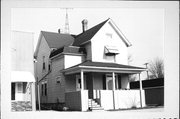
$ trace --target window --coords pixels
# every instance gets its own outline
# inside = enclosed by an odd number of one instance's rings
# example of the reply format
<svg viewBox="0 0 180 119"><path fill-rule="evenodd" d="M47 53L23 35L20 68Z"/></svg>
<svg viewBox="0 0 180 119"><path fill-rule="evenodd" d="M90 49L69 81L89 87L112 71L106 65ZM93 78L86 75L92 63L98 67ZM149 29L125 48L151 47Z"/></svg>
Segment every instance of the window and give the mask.
<svg viewBox="0 0 180 119"><path fill-rule="evenodd" d="M41 84L41 94L43 97L43 92L44 88L43 90L43 84Z"/></svg>
<svg viewBox="0 0 180 119"><path fill-rule="evenodd" d="M18 93L22 93L23 91L23 84L21 83L17 83L18 91Z"/></svg>
<svg viewBox="0 0 180 119"><path fill-rule="evenodd" d="M44 86L44 95L47 96L47 83L45 83Z"/></svg>
<svg viewBox="0 0 180 119"><path fill-rule="evenodd" d="M105 49L105 54L109 56L115 55L119 54L119 51L117 47L115 46L106 46L104 47Z"/></svg>
<svg viewBox="0 0 180 119"><path fill-rule="evenodd" d="M106 83L105 82L102 82L106 84L103 84L104 85L105 85L103 89L109 90L113 90L113 79L112 74L106 74L104 78L105 78ZM115 89L120 89L121 87L121 83L120 85L121 82L118 75L116 73L115 78Z"/></svg>
<svg viewBox="0 0 180 119"><path fill-rule="evenodd" d="M43 56L43 70L45 70L45 56Z"/></svg>

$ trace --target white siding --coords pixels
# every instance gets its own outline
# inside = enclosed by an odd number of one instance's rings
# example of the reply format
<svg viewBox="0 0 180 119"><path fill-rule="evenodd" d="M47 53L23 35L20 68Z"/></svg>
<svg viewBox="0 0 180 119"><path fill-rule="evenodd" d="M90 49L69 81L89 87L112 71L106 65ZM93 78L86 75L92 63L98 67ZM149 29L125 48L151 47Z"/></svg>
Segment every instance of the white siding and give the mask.
<svg viewBox="0 0 180 119"><path fill-rule="evenodd" d="M109 23L106 23L98 32L93 38L91 41L92 51L92 61L103 62L113 62L115 61L111 58L107 59L106 58L104 54L104 46L108 45L111 46L116 46L118 49L120 53L117 55L116 56L116 63L123 64L127 65L128 64L127 59L127 47L121 38L111 26ZM111 38L106 34L111 34L112 36L112 38Z"/></svg>
<svg viewBox="0 0 180 119"><path fill-rule="evenodd" d="M68 68L81 63L82 61L82 56L78 56L68 55L64 55L65 62L64 63L64 67L67 68Z"/></svg>

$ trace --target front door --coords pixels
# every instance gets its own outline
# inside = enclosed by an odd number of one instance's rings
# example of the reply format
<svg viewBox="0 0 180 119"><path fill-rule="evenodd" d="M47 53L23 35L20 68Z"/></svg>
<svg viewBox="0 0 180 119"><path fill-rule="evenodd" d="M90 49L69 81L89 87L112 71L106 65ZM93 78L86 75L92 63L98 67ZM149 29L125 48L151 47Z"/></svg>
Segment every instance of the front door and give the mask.
<svg viewBox="0 0 180 119"><path fill-rule="evenodd" d="M113 83L112 76L110 75L106 75L106 89L109 90L113 90Z"/></svg>
<svg viewBox="0 0 180 119"><path fill-rule="evenodd" d="M81 89L81 79L80 75L76 75L76 91L80 91ZM86 85L86 76L84 74L84 88L85 90L87 86Z"/></svg>
<svg viewBox="0 0 180 119"><path fill-rule="evenodd" d="M106 90L113 90L113 79L112 74L106 74ZM115 89L118 89L118 82L117 75L115 75Z"/></svg>

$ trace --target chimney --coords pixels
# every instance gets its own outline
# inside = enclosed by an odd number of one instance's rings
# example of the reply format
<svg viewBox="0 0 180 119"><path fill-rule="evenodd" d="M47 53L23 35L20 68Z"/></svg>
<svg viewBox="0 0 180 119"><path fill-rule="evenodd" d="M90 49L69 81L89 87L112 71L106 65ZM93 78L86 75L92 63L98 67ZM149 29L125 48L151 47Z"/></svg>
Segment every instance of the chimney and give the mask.
<svg viewBox="0 0 180 119"><path fill-rule="evenodd" d="M85 18L82 22L82 29L84 33L88 28L87 23L88 25L88 22Z"/></svg>
<svg viewBox="0 0 180 119"><path fill-rule="evenodd" d="M58 29L58 33L61 33L61 29Z"/></svg>

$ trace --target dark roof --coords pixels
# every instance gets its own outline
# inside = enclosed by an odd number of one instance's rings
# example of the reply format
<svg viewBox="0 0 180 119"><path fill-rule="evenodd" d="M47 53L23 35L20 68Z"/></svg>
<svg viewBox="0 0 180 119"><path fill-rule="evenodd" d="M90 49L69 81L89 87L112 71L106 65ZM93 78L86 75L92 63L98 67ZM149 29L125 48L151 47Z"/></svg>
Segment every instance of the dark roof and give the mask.
<svg viewBox="0 0 180 119"><path fill-rule="evenodd" d="M128 68L137 69L144 69L145 71L146 68L139 67L127 65L124 65L115 63L111 63L97 62L93 62L89 60L88 60L84 62L79 64L72 67L69 68L71 68L79 66L88 66L101 67L116 68L125 68L130 69Z"/></svg>
<svg viewBox="0 0 180 119"><path fill-rule="evenodd" d="M73 37L69 34L54 33L54 32L41 31L41 32L48 44L50 48L61 48L62 47L71 45L74 41L74 37Z"/></svg>
<svg viewBox="0 0 180 119"><path fill-rule="evenodd" d="M78 54L85 54L86 53L85 48L76 47L72 46L67 46L69 47L63 47L51 52L50 57L50 58L57 55L61 53L65 53Z"/></svg>
<svg viewBox="0 0 180 119"><path fill-rule="evenodd" d="M76 36L75 40L74 41L73 46L79 46L83 43L88 41L91 40L91 39L99 30L109 19L106 20L99 24L95 26L80 34Z"/></svg>

